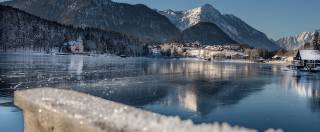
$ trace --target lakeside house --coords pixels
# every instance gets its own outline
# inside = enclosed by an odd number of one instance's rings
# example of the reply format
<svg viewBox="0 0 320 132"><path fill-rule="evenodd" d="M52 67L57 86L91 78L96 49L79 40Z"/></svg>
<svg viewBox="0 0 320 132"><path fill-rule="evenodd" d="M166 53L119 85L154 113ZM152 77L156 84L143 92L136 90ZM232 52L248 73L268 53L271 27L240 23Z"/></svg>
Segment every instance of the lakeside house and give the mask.
<svg viewBox="0 0 320 132"><path fill-rule="evenodd" d="M154 46L150 46L149 49L151 49L151 52L152 56L157 57L161 56L161 47L158 45Z"/></svg>
<svg viewBox="0 0 320 132"><path fill-rule="evenodd" d="M299 50L295 56L294 61L294 65L293 65L295 69L306 71L320 71L320 43L319 32L315 32L314 36L313 45L308 47L310 48L309 49Z"/></svg>
<svg viewBox="0 0 320 132"><path fill-rule="evenodd" d="M311 68L315 68L319 66L320 66L320 51L318 50L299 50L296 55L294 59L294 62L296 66L305 68L309 69Z"/></svg>
<svg viewBox="0 0 320 132"><path fill-rule="evenodd" d="M66 42L63 44L64 46L69 52L74 53L82 53L84 52L84 48L83 41L81 37L80 36L77 40L73 40L68 42Z"/></svg>

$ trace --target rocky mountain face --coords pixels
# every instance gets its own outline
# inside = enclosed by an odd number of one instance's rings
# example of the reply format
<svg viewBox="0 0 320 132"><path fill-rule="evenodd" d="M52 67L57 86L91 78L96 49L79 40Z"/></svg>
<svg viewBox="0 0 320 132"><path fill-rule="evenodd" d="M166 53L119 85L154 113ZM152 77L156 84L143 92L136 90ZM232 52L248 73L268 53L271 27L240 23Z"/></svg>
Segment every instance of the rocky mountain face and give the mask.
<svg viewBox="0 0 320 132"><path fill-rule="evenodd" d="M215 24L211 23L203 22L201 22L185 30L174 39L174 41L181 42L193 42L197 41L204 44L227 44L227 43L231 44L235 44L238 43L233 40L217 26Z"/></svg>
<svg viewBox="0 0 320 132"><path fill-rule="evenodd" d="M161 11L157 11L161 14L165 16L174 24L181 30L184 30L200 22L207 22L214 23L234 40L240 43L246 44L250 46L258 48L262 48L270 50L276 50L280 48L279 46L272 41L263 33L253 28L237 17L233 15L226 15L222 14L212 6L206 3L204 6L184 11L175 11L171 10Z"/></svg>
<svg viewBox="0 0 320 132"><path fill-rule="evenodd" d="M225 33L218 37L224 36L226 34L234 41L242 44L246 44L252 47L273 50L279 49L279 46L272 41L268 39L266 35L258 31L247 24L240 19L232 15L226 15L222 14L209 4L193 9L185 11L175 11L171 10L163 11L155 11L141 4L133 5L113 2L110 0L12 0L1 4L12 6L45 19L58 22L64 24L82 28L89 27L106 30L110 30L136 36L147 40L168 41L180 34L180 30L182 31L192 27L201 22L213 23ZM205 31L209 29L201 28L202 32L208 33L211 31ZM210 40L208 39L203 42L215 42L215 40ZM191 37L189 33L188 37L194 38L198 38L200 35ZM199 29L199 27L193 28L191 30ZM209 26L213 29L217 29L215 27ZM185 36L185 31L181 36ZM190 30L186 31L190 33Z"/></svg>
<svg viewBox="0 0 320 132"><path fill-rule="evenodd" d="M277 39L277 43L279 44L279 46L287 50L294 50L299 49L303 47L305 43L312 43L312 42L314 38L314 33L316 32L303 32L299 34L298 35L285 37L281 38L278 40Z"/></svg>
<svg viewBox="0 0 320 132"><path fill-rule="evenodd" d="M58 22L63 24L72 25L78 27L90 27L120 32L146 39L158 40L159 41L165 41L180 32L166 17L161 15L155 11L145 6L140 4L136 5L131 5L129 4L112 2L111 0L13 0L1 4L12 6L45 19Z"/></svg>
<svg viewBox="0 0 320 132"><path fill-rule="evenodd" d="M14 8L0 5L0 51L7 51L19 49L39 51L45 52L49 52L54 49L59 49L60 51L63 47L65 42L73 41L80 37L84 43L84 50L88 52L106 53L115 54L124 54L132 56L138 56L144 54L144 47L143 42L136 38L125 35L120 33L91 28L75 28L72 26L63 25L56 22L45 20L41 18L19 10Z"/></svg>

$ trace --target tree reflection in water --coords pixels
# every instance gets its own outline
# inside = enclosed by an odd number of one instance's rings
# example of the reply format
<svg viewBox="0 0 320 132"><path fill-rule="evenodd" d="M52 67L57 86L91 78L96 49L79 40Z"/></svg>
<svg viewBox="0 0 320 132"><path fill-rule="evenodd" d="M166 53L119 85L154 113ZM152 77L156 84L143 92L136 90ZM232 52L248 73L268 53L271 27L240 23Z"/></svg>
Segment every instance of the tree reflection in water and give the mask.
<svg viewBox="0 0 320 132"><path fill-rule="evenodd" d="M289 74L284 77L282 83L283 86L288 89L294 89L295 92L300 96L304 97L309 98L309 105L312 111L315 112L320 112L320 76L318 73L298 72L294 72L291 74Z"/></svg>

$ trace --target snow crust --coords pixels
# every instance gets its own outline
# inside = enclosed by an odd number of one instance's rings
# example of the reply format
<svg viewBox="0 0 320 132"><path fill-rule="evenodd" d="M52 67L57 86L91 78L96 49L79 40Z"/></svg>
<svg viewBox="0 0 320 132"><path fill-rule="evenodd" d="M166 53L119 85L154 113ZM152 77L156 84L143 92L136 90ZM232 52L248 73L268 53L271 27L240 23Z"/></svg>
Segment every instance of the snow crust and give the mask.
<svg viewBox="0 0 320 132"><path fill-rule="evenodd" d="M320 60L320 51L316 50L299 50L300 55L302 60Z"/></svg>
<svg viewBox="0 0 320 132"><path fill-rule="evenodd" d="M220 132L258 132L255 130L249 129L237 126L231 126L226 123L203 124L195 125L190 120L184 121L181 120L177 117L168 117L153 113L110 101L95 97L85 94L67 90L48 88L43 88L39 89L32 89L15 92L15 103L24 110L32 108L39 108L36 110L39 114L46 111L53 114L58 113L64 115L72 120L79 122L79 125L87 125L97 127L103 131L107 131L111 129L118 130L125 132L141 131L164 132L213 132L211 131ZM277 131L272 129L271 129L267 131ZM29 106L33 106L24 108L23 106Z"/></svg>

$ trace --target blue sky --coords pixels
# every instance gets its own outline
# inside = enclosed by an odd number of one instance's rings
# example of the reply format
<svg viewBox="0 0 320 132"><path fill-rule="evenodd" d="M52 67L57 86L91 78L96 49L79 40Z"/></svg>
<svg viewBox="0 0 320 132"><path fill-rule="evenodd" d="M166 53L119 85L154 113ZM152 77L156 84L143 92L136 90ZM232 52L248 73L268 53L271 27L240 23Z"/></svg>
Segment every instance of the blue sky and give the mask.
<svg viewBox="0 0 320 132"><path fill-rule="evenodd" d="M259 30L267 34L269 38L277 39L284 36L293 35L297 34L304 31L313 31L316 29L320 29L320 0L114 0L112 1L134 4L140 3L145 4L151 8L159 9L162 10L167 9L180 10L184 10L189 9L200 6L206 3L211 4L221 12L225 14L233 14L239 17L250 25Z"/></svg>

